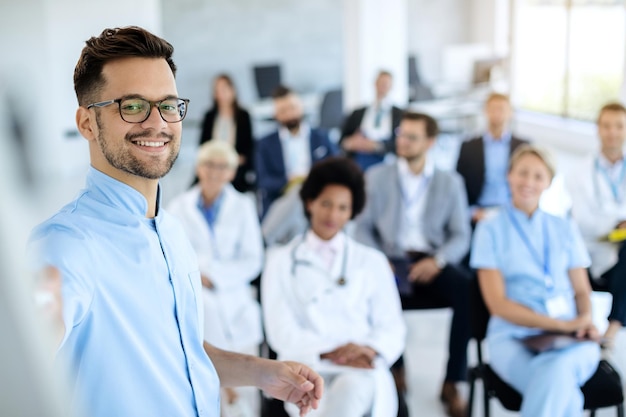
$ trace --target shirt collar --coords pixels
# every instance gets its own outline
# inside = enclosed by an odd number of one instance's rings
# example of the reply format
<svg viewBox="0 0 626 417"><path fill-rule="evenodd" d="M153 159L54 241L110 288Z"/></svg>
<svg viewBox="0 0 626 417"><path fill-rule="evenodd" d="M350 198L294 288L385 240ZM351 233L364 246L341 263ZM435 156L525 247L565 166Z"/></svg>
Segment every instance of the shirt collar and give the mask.
<svg viewBox="0 0 626 417"><path fill-rule="evenodd" d="M371 106L372 109L376 110L380 105L380 108L384 111L389 110L392 106L391 101L388 96L384 98L384 99L379 102L375 100L374 101Z"/></svg>
<svg viewBox="0 0 626 417"><path fill-rule="evenodd" d="M527 214L521 210L515 207L512 203L508 203L508 208L512 214L518 221L528 223L535 223L541 219L543 215L542 209L537 208L529 218Z"/></svg>
<svg viewBox="0 0 626 417"><path fill-rule="evenodd" d="M411 171L409 167L408 162L405 158L397 158L398 171L401 178L419 178L424 177L428 178L433 176L434 170L434 163L427 156L424 168L420 174L415 174Z"/></svg>
<svg viewBox="0 0 626 417"><path fill-rule="evenodd" d="M304 139L310 137L310 127L307 122L302 121L300 127L298 134L294 136L288 129L283 126L279 128L278 132L280 140L284 142L290 139Z"/></svg>
<svg viewBox="0 0 626 417"><path fill-rule="evenodd" d="M501 143L506 144L510 143L512 135L510 131L506 130L505 130L501 136L500 140L496 140L491 134L488 130L483 136L483 140L486 142L491 143Z"/></svg>
<svg viewBox="0 0 626 417"><path fill-rule="evenodd" d="M614 169L621 168L622 164L624 164L624 159L623 155L620 160L615 163L611 163L601 152L598 156L598 162L602 168L603 168L610 171Z"/></svg>
<svg viewBox="0 0 626 417"><path fill-rule="evenodd" d="M337 233L334 237L327 241L322 239L318 236L311 230L308 230L305 237L305 241L309 247L316 251L320 250L321 248L328 247L334 250L335 253L339 253L342 249L345 241L345 234L341 231Z"/></svg>
<svg viewBox="0 0 626 417"><path fill-rule="evenodd" d="M145 217L148 209L148 204L146 199L141 193L130 186L90 166L86 178L86 187L92 194L94 198L107 204L138 216ZM161 212L161 189L160 183L157 192L157 218Z"/></svg>
<svg viewBox="0 0 626 417"><path fill-rule="evenodd" d="M201 187L197 185L199 193L198 194L197 206L202 210L212 210L210 209L218 210L222 203L224 195L224 188L220 191L213 203L207 206L204 203L204 199L203 199Z"/></svg>

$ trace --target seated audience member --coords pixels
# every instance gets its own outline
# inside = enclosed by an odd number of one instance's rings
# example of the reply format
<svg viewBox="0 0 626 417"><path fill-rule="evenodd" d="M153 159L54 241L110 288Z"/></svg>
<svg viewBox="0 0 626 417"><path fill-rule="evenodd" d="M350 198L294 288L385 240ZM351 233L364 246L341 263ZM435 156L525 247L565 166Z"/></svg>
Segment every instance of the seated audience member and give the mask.
<svg viewBox="0 0 626 417"><path fill-rule="evenodd" d="M346 223L361 211L365 200L364 180L359 167L348 158L332 158L316 164L303 184L300 193L306 215L310 223L310 229L286 245L269 250L261 282L264 318L268 343L282 359L299 359L310 365L324 377L325 393L318 410L310 413L311 416L364 417L389 417L397 414L397 396L389 367L400 355L405 345L405 331L400 304L391 269L383 254L356 242L342 231ZM295 407L285 406L291 417L299 414Z"/></svg>
<svg viewBox="0 0 626 417"><path fill-rule="evenodd" d="M252 199L236 191L230 183L235 175L238 164L238 155L231 145L222 141L211 141L200 146L197 156L196 170L199 183L172 201L167 209L180 220L197 255L203 288L204 312L204 337L206 341L222 349L256 355L262 338L262 325L259 306L249 285L261 272L263 257L263 245L257 213ZM240 393L245 399L240 406L259 409L259 393L254 387L237 388L237 392L227 388L222 397L222 404L234 403Z"/></svg>
<svg viewBox="0 0 626 417"><path fill-rule="evenodd" d="M236 174L232 182L236 190L243 192L254 189L255 177L253 162L254 154L253 150L254 144L251 121L249 113L239 105L234 84L231 78L225 74L220 74L214 79L213 90L213 106L205 115L202 125L200 140L200 145L214 139L223 140L234 146L238 154L238 164Z"/></svg>
<svg viewBox="0 0 626 417"><path fill-rule="evenodd" d="M355 110L347 117L342 128L340 143L341 148L358 163L363 170L382 161L387 153L393 153L395 146L395 130L399 124L403 110L391 104L388 94L392 86L392 74L387 71L380 71L376 79L375 86L376 94L374 102L368 106L362 107Z"/></svg>
<svg viewBox="0 0 626 417"><path fill-rule="evenodd" d="M512 115L511 105L508 96L497 93L491 93L487 99L484 108L487 126L487 131L482 135L462 143L457 163L457 170L464 180L473 225L484 218L493 209L504 205L511 199L506 177L509 157L518 146L526 142L512 134L509 126Z"/></svg>
<svg viewBox="0 0 626 417"><path fill-rule="evenodd" d="M523 394L521 417L566 417L582 415L584 398L580 388L596 371L599 360L599 347L597 342L583 339L597 338L597 331L592 323L590 289L586 269L589 264L589 258L578 230L573 222L546 213L538 208L541 194L550 184L556 170L545 151L529 145L522 145L511 157L508 178L512 199L510 203L492 217L479 223L474 234L470 265L477 270L482 295L492 316L488 325L487 338L491 366L500 377ZM526 347L520 339L543 332L573 333L582 340L564 348L536 353Z"/></svg>
<svg viewBox="0 0 626 417"><path fill-rule="evenodd" d="M312 128L303 119L303 108L299 97L292 91L285 87L278 87L273 94L275 117L280 126L278 130L261 139L256 146L256 155L257 183L262 199L262 215L263 217L270 205L292 185L301 182L307 174L312 164L320 160L338 153L325 131Z"/></svg>
<svg viewBox="0 0 626 417"><path fill-rule="evenodd" d="M608 290L613 298L608 327L604 335L607 347L612 347L615 336L619 329L626 324L626 245L623 241L611 242L606 237L614 230L621 229L626 236L626 161L623 150L626 137L626 108L617 102L605 106L601 109L597 122L600 141L600 153L586 161L583 166L577 165L575 173L568 178L572 204L573 215L579 227L592 261L590 271L592 279L591 284L594 289Z"/></svg>
<svg viewBox="0 0 626 417"><path fill-rule="evenodd" d="M441 398L451 416L460 417L465 415L466 404L457 391L456 383L466 379L467 367L466 350L470 335L468 317L469 274L457 265L469 250L470 228L467 219L467 204L461 178L456 173L435 169L433 161L427 158L428 150L434 145L438 131L437 122L431 117L423 114L408 112L402 116L396 140L397 161L393 164L382 164L372 168L366 173L367 195L367 204L363 212L356 220L355 239L360 242L383 251L395 267L401 294L402 305L404 309L414 308L417 299L425 297L440 299L454 310L450 332L449 357Z"/></svg>

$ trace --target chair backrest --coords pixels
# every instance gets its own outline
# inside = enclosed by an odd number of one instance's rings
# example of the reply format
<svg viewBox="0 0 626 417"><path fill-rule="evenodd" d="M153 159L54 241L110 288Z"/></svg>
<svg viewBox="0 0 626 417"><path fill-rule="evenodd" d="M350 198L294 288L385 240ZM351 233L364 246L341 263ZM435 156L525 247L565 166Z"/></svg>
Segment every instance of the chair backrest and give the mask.
<svg viewBox="0 0 626 417"><path fill-rule="evenodd" d="M271 97L273 90L281 84L281 68L279 64L272 64L270 65L258 65L253 67L255 82L258 94L260 99Z"/></svg>
<svg viewBox="0 0 626 417"><path fill-rule="evenodd" d="M471 337L475 339L479 343L485 338L490 315L481 293L478 278L473 276L470 285L470 313L471 333Z"/></svg>
<svg viewBox="0 0 626 417"><path fill-rule="evenodd" d="M343 122L343 94L341 89L334 89L328 91L325 93L321 103L319 125L320 128L328 129L339 128Z"/></svg>
<svg viewBox="0 0 626 417"><path fill-rule="evenodd" d="M419 65L418 58L414 55L408 56L408 73L409 95L409 102L420 101L427 101L435 98L431 88L423 83L419 71Z"/></svg>
<svg viewBox="0 0 626 417"><path fill-rule="evenodd" d="M418 58L414 55L408 56L408 81L410 86L418 84L421 84L421 79L419 74L418 65Z"/></svg>

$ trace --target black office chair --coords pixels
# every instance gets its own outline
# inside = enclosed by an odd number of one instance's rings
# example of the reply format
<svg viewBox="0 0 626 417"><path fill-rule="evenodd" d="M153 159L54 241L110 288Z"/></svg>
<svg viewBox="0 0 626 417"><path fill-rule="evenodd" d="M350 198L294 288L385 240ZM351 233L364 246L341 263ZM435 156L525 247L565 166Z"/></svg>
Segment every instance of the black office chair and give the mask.
<svg viewBox="0 0 626 417"><path fill-rule="evenodd" d="M343 122L343 95L341 89L334 89L326 92L323 97L320 108L320 114L319 127L328 130L341 127Z"/></svg>
<svg viewBox="0 0 626 417"><path fill-rule="evenodd" d="M431 88L423 83L419 72L418 59L416 56L412 55L408 57L408 71L409 93L409 102L424 101L432 100L435 98Z"/></svg>
<svg viewBox="0 0 626 417"><path fill-rule="evenodd" d="M517 411L521 410L522 395L515 389L501 379L483 359L481 344L485 337L490 314L483 300L477 279L473 278L470 288L472 338L476 341L478 362L476 366L469 368L468 377L470 384L470 389L468 409L468 417L472 417L472 412L476 381L480 378L483 382L483 408L485 417L490 417L490 399L496 397L504 408L510 411ZM617 410L617 417L624 417L624 398L622 382L619 375L611 365L605 360L601 360L597 371L581 389L585 397L584 410L590 410L590 417L594 417L597 409L615 406Z"/></svg>
<svg viewBox="0 0 626 417"><path fill-rule="evenodd" d="M257 65L253 67L255 82L259 98L262 99L270 97L277 86L281 85L281 68L279 64L272 64L270 65Z"/></svg>

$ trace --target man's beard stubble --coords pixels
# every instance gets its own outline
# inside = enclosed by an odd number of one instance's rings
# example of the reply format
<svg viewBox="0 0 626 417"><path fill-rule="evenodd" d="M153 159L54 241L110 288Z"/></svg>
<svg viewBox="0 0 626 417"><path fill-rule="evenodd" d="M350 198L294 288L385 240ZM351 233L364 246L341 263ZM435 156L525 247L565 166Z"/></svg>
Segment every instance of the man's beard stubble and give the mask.
<svg viewBox="0 0 626 417"><path fill-rule="evenodd" d="M115 168L130 174L149 179L160 179L170 171L178 156L180 148L175 149L171 149L167 159L163 163L155 156L153 163L145 162L138 159L129 152L124 152L125 148L123 144L127 144L132 147L132 140L143 137L148 137L152 136L151 132L146 130L139 133L131 134L127 133L124 138L124 142L120 145L120 149L116 152L104 138L104 129L99 114L96 114L96 121L99 131L97 138L97 142L103 154L109 163ZM168 147L174 146L174 136L163 133L159 133L156 137L170 140Z"/></svg>
<svg viewBox="0 0 626 417"><path fill-rule="evenodd" d="M290 119L282 122L281 124L291 132L294 132L298 130L300 126L302 119L303 118L293 118L295 119Z"/></svg>

